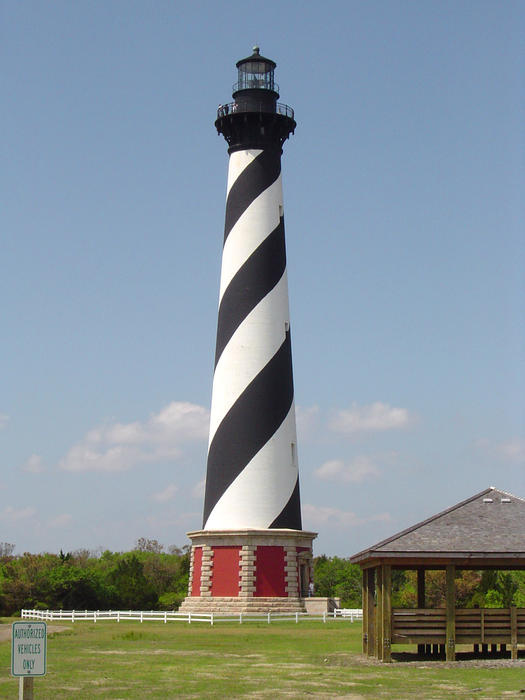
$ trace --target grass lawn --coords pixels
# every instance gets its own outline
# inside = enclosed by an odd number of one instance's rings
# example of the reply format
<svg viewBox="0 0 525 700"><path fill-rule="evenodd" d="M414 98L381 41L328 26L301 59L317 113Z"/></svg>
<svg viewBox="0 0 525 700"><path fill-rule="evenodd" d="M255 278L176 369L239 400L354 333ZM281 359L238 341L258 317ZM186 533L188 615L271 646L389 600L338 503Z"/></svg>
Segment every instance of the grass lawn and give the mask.
<svg viewBox="0 0 525 700"><path fill-rule="evenodd" d="M431 700L465 698L482 698L487 699L525 697L525 664L523 660L507 666L460 665L455 667L432 661L380 664L360 656L361 624L338 620L324 624L318 621L282 622L217 623L212 627L202 624L148 622L142 624L134 622L65 623L66 630L48 635L48 675L34 680L34 700L128 699L157 698L294 698L310 697L382 698ZM18 680L10 677L10 641L0 642L0 699L18 698Z"/></svg>

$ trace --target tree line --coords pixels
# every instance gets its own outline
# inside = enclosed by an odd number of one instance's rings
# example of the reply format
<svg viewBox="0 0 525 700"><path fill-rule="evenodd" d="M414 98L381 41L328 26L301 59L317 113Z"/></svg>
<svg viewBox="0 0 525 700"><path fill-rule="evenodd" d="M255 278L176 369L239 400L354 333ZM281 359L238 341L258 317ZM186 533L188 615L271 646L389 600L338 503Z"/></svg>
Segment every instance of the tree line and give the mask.
<svg viewBox="0 0 525 700"><path fill-rule="evenodd" d="M156 540L140 538L130 552L92 551L82 549L71 552L14 555L15 545L0 542L0 615L7 616L17 615L22 608L78 610L131 609L177 609L187 594L190 559L190 546L171 546L166 548ZM459 573L456 582L458 607L525 607L525 572L480 571L464 571ZM343 607L361 608L361 569L344 558L322 556L314 557L314 594L323 597L339 597ZM417 607L417 581L415 572L393 570L393 607ZM426 575L426 607L444 607L446 592L444 571L428 571Z"/></svg>
<svg viewBox="0 0 525 700"><path fill-rule="evenodd" d="M37 609L93 610L114 609L176 609L187 594L190 561L189 546L164 548L158 541L140 538L131 552L93 552L83 549L72 552L33 554L27 552L19 556L13 556L14 545L6 543L0 544L0 615L17 615L22 608Z"/></svg>

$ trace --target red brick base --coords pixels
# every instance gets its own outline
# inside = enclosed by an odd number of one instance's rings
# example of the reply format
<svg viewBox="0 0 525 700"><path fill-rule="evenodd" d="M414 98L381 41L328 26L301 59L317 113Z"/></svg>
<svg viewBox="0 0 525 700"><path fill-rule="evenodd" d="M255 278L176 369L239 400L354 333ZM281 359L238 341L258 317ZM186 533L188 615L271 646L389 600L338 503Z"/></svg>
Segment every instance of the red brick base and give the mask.
<svg viewBox="0 0 525 700"><path fill-rule="evenodd" d="M180 607L181 611L237 612L262 611L296 612L304 609L302 598L307 597L308 584L312 577L312 542L317 533L301 531L272 529L268 530L201 531L188 533L192 543L188 596Z"/></svg>

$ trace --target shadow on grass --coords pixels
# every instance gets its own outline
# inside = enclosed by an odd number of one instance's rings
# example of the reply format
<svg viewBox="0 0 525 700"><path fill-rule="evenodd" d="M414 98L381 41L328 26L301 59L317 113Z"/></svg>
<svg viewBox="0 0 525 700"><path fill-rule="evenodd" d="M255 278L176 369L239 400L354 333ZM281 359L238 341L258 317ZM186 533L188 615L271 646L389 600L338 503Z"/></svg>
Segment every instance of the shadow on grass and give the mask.
<svg viewBox="0 0 525 700"><path fill-rule="evenodd" d="M521 661L525 661L525 651L518 651L518 659L514 661L511 658L511 653L508 651L499 651L483 653L476 653L472 651L466 652L456 652L456 661L449 663L464 662L480 662L484 665L491 662L506 661L510 663L516 663ZM416 652L402 651L404 652L392 652L392 661L397 662L407 663L414 662L443 662L447 660L444 652L423 654Z"/></svg>

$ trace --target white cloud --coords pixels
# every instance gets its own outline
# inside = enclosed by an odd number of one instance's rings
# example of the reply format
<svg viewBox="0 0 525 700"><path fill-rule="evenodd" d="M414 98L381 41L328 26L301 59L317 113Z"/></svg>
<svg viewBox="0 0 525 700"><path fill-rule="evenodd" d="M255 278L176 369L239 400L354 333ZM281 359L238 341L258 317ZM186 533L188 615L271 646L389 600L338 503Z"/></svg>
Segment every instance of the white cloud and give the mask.
<svg viewBox="0 0 525 700"><path fill-rule="evenodd" d="M73 519L71 514L64 513L52 518L48 522L48 526L52 528L59 528L64 527L70 525Z"/></svg>
<svg viewBox="0 0 525 700"><path fill-rule="evenodd" d="M5 428L9 420L9 416L7 414L1 413L0 414L0 430Z"/></svg>
<svg viewBox="0 0 525 700"><path fill-rule="evenodd" d="M69 471L104 471L111 472L126 471L135 465L176 459L181 455L183 446L189 442L204 441L208 438L209 412L203 407L185 402L173 402L143 423L137 421L126 424L116 423L98 427L88 432L81 442L73 446L59 463L60 468Z"/></svg>
<svg viewBox="0 0 525 700"><path fill-rule="evenodd" d="M193 487L192 492L192 496L199 499L203 498L205 494L205 479L204 479L200 481Z"/></svg>
<svg viewBox="0 0 525 700"><path fill-rule="evenodd" d="M317 506L310 504L303 505L303 514L306 524L306 528L311 527L325 527L336 526L355 527L363 525L370 522L388 522L391 518L390 514L386 513L376 514L366 518L361 517L350 511L344 511L337 508L326 506Z"/></svg>
<svg viewBox="0 0 525 700"><path fill-rule="evenodd" d="M125 471L138 463L148 461L148 457L153 457L152 453L143 453L137 449L133 449L120 445L114 446L101 451L94 449L88 444L81 443L72 447L66 455L59 463L59 467L67 471L106 471L110 472Z"/></svg>
<svg viewBox="0 0 525 700"><path fill-rule="evenodd" d="M41 455L32 454L21 467L22 471L23 471L35 474L43 472L44 468Z"/></svg>
<svg viewBox="0 0 525 700"><path fill-rule="evenodd" d="M493 443L486 439L481 439L476 442L477 447L487 453L493 458L502 459L517 464L525 464L525 439L519 438L515 438L510 440L498 443Z"/></svg>
<svg viewBox="0 0 525 700"><path fill-rule="evenodd" d="M379 476L380 472L373 459L367 456L358 456L346 463L342 460L330 460L321 465L314 473L319 478L323 480L346 483L359 483L371 477Z"/></svg>
<svg viewBox="0 0 525 700"><path fill-rule="evenodd" d="M319 412L319 406L316 405L306 408L299 406L296 407L296 413L297 431L299 435L300 441L307 440L311 435L314 430L318 427L320 410Z"/></svg>
<svg viewBox="0 0 525 700"><path fill-rule="evenodd" d="M111 425L98 427L89 432L85 440L92 444L112 443L130 445L141 445L148 443L171 446L176 441L185 441L206 439L208 435L209 413L206 409L200 406L186 402L172 402L144 423L137 421L126 424L116 423Z"/></svg>
<svg viewBox="0 0 525 700"><path fill-rule="evenodd" d="M1 515L2 519L9 522L16 522L27 519L32 518L36 514L36 510L32 507L28 506L24 508L16 509L11 506L7 506L3 511Z"/></svg>
<svg viewBox="0 0 525 700"><path fill-rule="evenodd" d="M525 440L519 439L515 439L510 441L501 443L497 446L500 453L503 457L515 463L521 464L525 463Z"/></svg>
<svg viewBox="0 0 525 700"><path fill-rule="evenodd" d="M173 499L175 495L178 491L178 488L176 484L170 483L166 488L159 492L153 494L153 499L160 503L166 502Z"/></svg>
<svg viewBox="0 0 525 700"><path fill-rule="evenodd" d="M394 407L381 402L377 402L366 406L359 406L354 402L350 409L344 409L337 412L332 418L329 424L329 428L336 432L347 434L363 432L381 431L406 428L413 420L407 409Z"/></svg>

